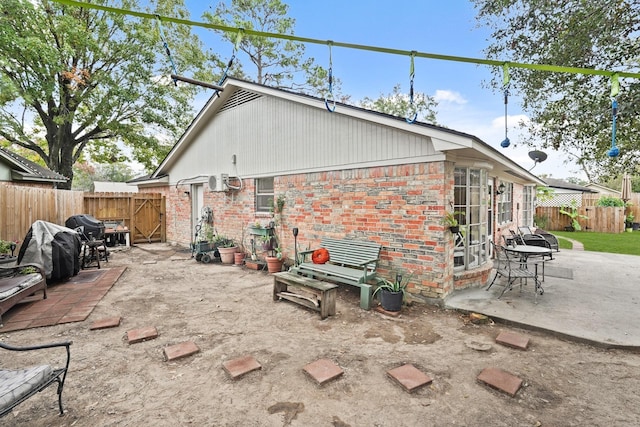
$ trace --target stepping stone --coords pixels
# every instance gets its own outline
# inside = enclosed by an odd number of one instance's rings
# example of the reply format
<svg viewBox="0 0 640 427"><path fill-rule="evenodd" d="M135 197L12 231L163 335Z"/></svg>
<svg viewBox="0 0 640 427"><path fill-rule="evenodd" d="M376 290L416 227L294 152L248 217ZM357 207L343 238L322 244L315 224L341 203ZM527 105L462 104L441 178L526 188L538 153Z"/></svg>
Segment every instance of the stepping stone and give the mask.
<svg viewBox="0 0 640 427"><path fill-rule="evenodd" d="M502 331L496 339L496 342L503 345L523 350L527 349L529 342L529 338L518 334L506 331Z"/></svg>
<svg viewBox="0 0 640 427"><path fill-rule="evenodd" d="M154 339L158 337L158 333L156 327L145 327L140 329L132 330L127 332L127 339L129 344L132 344L147 340Z"/></svg>
<svg viewBox="0 0 640 427"><path fill-rule="evenodd" d="M113 317L109 318L106 318L95 321L90 327L89 329L92 330L111 328L119 326L121 321L121 317Z"/></svg>
<svg viewBox="0 0 640 427"><path fill-rule="evenodd" d="M376 306L374 310L382 314L393 317L398 317L401 313L400 311L396 311L394 312L385 310L382 306Z"/></svg>
<svg viewBox="0 0 640 427"><path fill-rule="evenodd" d="M320 359L305 366L303 370L321 386L325 383L342 375L344 372L340 367L330 360L326 359Z"/></svg>
<svg viewBox="0 0 640 427"><path fill-rule="evenodd" d="M523 383L523 380L499 368L486 368L478 375L477 379L489 386L509 394L513 398Z"/></svg>
<svg viewBox="0 0 640 427"><path fill-rule="evenodd" d="M488 351L492 349L492 345L483 341L475 339L469 339L464 342L467 347L477 351Z"/></svg>
<svg viewBox="0 0 640 427"><path fill-rule="evenodd" d="M166 347L164 350L165 361L169 361L184 357L189 356L196 353L200 351L200 350L194 342L187 341L189 342L184 342L174 345Z"/></svg>
<svg viewBox="0 0 640 427"><path fill-rule="evenodd" d="M434 380L410 364L406 364L397 368L387 371L388 376L389 376L397 382L410 393L423 386L430 384Z"/></svg>
<svg viewBox="0 0 640 427"><path fill-rule="evenodd" d="M252 371L261 369L261 365L257 362L255 358L251 356L244 356L239 358L224 362L223 367L232 378L236 379Z"/></svg>

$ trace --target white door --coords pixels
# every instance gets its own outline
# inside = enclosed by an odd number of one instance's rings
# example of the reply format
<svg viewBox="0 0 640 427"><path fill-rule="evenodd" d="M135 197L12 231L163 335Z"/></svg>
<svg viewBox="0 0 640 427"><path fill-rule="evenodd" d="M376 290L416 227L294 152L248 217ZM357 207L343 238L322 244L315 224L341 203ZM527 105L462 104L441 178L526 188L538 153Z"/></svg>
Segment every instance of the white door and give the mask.
<svg viewBox="0 0 640 427"><path fill-rule="evenodd" d="M191 195L192 205L191 210L192 240L193 242L197 241L199 234L201 223L201 217L204 206L204 184L200 183L201 184L191 184Z"/></svg>

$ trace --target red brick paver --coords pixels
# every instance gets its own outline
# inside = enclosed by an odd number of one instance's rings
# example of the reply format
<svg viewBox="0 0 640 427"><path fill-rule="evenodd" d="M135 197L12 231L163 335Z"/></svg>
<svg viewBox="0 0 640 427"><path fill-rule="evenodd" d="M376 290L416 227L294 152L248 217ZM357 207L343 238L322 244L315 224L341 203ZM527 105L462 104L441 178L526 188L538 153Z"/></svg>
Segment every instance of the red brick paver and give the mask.
<svg viewBox="0 0 640 427"><path fill-rule="evenodd" d="M127 339L129 344L132 344L142 342L142 341L154 339L158 337L158 333L156 328L151 326L145 327L133 330L127 332Z"/></svg>
<svg viewBox="0 0 640 427"><path fill-rule="evenodd" d="M119 317L114 317L106 318L98 320L93 323L92 324L89 329L92 330L96 330L116 327L120 325L121 319L121 317L117 316Z"/></svg>
<svg viewBox="0 0 640 427"><path fill-rule="evenodd" d="M126 269L126 267L111 268L91 271L81 270L78 275L74 276L63 282L49 285L47 289L48 299L42 299L42 295L39 291L35 296L24 300L21 304L17 304L1 317L5 326L0 328L0 332L6 332L65 323L84 321L104 296L115 283Z"/></svg>
<svg viewBox="0 0 640 427"><path fill-rule="evenodd" d="M410 364L406 364L397 368L387 371L388 376L395 380L397 382L409 392L412 392L423 386L430 384L433 380L432 378Z"/></svg>
<svg viewBox="0 0 640 427"><path fill-rule="evenodd" d="M325 383L342 375L344 372L339 366L330 360L326 359L320 359L307 365L302 369L321 386Z"/></svg>
<svg viewBox="0 0 640 427"><path fill-rule="evenodd" d="M227 361L223 363L223 367L232 378L236 379L252 371L261 369L261 366L254 357L250 356L244 356L239 358Z"/></svg>
<svg viewBox="0 0 640 427"><path fill-rule="evenodd" d="M174 345L166 347L164 351L165 360L169 361L184 357L186 357L196 353L200 351L200 350L194 342L187 341L189 342L184 342Z"/></svg>
<svg viewBox="0 0 640 427"><path fill-rule="evenodd" d="M506 331L502 331L496 339L496 342L503 345L523 350L527 349L529 342L529 338L522 335L511 332Z"/></svg>
<svg viewBox="0 0 640 427"><path fill-rule="evenodd" d="M523 382L523 380L499 368L485 368L477 377L478 380L494 388L504 392L514 397L517 392L520 388Z"/></svg>

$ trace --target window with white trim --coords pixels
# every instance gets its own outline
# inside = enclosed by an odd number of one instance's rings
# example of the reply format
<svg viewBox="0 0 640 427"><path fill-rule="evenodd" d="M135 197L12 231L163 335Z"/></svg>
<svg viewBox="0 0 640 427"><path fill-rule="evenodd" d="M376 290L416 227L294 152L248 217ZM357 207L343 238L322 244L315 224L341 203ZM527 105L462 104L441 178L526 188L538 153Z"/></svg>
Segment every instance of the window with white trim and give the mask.
<svg viewBox="0 0 640 427"><path fill-rule="evenodd" d="M488 255L487 249L489 200L490 196L487 188L487 171L483 169L456 167L454 173L454 201L453 210L462 213L457 216L460 224L460 232L455 236L454 261L454 270L461 270L473 268L486 263Z"/></svg>
<svg viewBox="0 0 640 427"><path fill-rule="evenodd" d="M497 200L496 207L498 214L498 223L502 224L513 221L513 183L505 183L505 190L502 194L498 196Z"/></svg>
<svg viewBox="0 0 640 427"><path fill-rule="evenodd" d="M268 213L272 211L273 206L274 202L274 180L273 176L268 178L259 178L255 180L255 211Z"/></svg>
<svg viewBox="0 0 640 427"><path fill-rule="evenodd" d="M523 189L523 201L522 212L523 220L522 222L524 226L533 226L534 200L535 190L535 186L525 186Z"/></svg>

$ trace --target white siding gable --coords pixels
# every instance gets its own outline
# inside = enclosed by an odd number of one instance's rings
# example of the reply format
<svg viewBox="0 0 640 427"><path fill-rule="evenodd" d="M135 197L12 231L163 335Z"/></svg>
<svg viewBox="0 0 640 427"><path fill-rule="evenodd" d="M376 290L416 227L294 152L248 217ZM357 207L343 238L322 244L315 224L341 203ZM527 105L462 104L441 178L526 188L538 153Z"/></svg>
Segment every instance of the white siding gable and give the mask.
<svg viewBox="0 0 640 427"><path fill-rule="evenodd" d="M253 177L288 174L315 171L344 169L380 165L411 163L444 159L443 154L434 150L431 138L389 127L372 121L341 114L337 111L333 113L283 98L257 94L240 88L226 102L209 122L200 126L200 131L189 135L192 140L177 162L168 170L172 182L212 174L227 173L233 176ZM236 155L237 171L232 163L232 155ZM376 118L377 114L371 114L372 120Z"/></svg>

